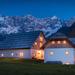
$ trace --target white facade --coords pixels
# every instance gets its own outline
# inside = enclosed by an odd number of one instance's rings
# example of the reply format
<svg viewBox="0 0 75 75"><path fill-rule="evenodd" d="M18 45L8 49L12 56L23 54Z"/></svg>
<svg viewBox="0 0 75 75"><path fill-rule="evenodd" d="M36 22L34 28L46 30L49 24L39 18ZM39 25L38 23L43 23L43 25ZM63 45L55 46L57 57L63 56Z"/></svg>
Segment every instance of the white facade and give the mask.
<svg viewBox="0 0 75 75"><path fill-rule="evenodd" d="M48 62L49 61L60 61L64 64L74 64L74 48L46 48L44 54L44 63Z"/></svg>
<svg viewBox="0 0 75 75"><path fill-rule="evenodd" d="M31 55L30 50L28 50L22 49L24 50L20 49L22 50L0 50L0 57L4 57L13 58L22 58L27 59L31 59Z"/></svg>

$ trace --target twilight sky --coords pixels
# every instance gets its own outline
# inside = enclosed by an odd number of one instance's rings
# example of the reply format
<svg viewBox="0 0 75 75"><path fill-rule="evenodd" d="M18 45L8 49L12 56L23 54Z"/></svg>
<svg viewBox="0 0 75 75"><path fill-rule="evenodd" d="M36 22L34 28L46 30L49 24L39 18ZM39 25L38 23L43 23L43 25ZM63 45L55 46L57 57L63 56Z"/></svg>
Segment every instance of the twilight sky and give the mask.
<svg viewBox="0 0 75 75"><path fill-rule="evenodd" d="M0 0L0 14L4 15L8 15L12 16L17 15L18 16L30 14L34 16L39 17L39 18L42 17L42 18L50 16L54 16L54 15L64 19L71 18L69 17L75 16L75 0Z"/></svg>

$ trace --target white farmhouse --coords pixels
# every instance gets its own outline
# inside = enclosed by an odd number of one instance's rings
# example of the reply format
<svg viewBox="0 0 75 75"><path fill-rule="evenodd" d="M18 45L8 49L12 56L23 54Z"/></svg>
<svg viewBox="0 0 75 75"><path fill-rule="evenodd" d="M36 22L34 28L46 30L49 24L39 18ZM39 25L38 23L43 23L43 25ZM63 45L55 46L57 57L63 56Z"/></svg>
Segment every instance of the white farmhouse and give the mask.
<svg viewBox="0 0 75 75"><path fill-rule="evenodd" d="M47 41L47 42L44 46L45 49L43 50L45 51L44 54L44 63L48 63L55 62L53 63L60 62L63 64L74 64L75 62L75 50L73 45L71 41L69 41L67 37L62 33L57 32L57 33L49 38L51 39Z"/></svg>
<svg viewBox="0 0 75 75"><path fill-rule="evenodd" d="M31 59L33 58L38 59L44 59L44 50L41 49L40 51L40 49L43 45L45 42L45 38L42 32L40 31L34 31L30 32L19 33L11 34L4 34L2 35L1 33L0 38L0 58L16 58L20 59L18 58Z"/></svg>

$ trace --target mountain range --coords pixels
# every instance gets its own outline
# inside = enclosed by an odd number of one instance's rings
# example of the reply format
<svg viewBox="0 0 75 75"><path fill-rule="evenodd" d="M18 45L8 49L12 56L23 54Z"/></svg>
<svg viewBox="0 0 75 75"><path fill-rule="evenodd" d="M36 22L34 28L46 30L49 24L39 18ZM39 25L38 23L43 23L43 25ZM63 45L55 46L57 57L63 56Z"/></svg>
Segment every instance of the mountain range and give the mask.
<svg viewBox="0 0 75 75"><path fill-rule="evenodd" d="M18 33L23 32L38 31L43 31L46 37L48 37L57 32L58 31L65 33L68 35L68 33L72 33L73 35L75 28L75 17L73 17L67 20L63 20L59 18L56 16L49 17L43 18L37 18L31 15L21 16L6 16L0 15L0 34L5 34Z"/></svg>

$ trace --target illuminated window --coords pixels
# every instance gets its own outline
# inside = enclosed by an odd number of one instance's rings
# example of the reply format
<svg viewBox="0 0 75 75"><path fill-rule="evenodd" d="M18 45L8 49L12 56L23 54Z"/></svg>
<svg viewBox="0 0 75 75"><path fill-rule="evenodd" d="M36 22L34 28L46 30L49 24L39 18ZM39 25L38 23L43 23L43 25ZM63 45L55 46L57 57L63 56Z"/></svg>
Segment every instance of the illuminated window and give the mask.
<svg viewBox="0 0 75 75"><path fill-rule="evenodd" d="M37 42L35 42L35 45L37 45Z"/></svg>
<svg viewBox="0 0 75 75"><path fill-rule="evenodd" d="M11 56L15 55L13 54L15 53L11 53Z"/></svg>
<svg viewBox="0 0 75 75"><path fill-rule="evenodd" d="M42 43L40 43L40 47L42 47Z"/></svg>
<svg viewBox="0 0 75 75"><path fill-rule="evenodd" d="M3 52L1 55L2 56L4 56Z"/></svg>
<svg viewBox="0 0 75 75"><path fill-rule="evenodd" d="M55 52L51 51L50 50L49 55L54 55L54 53Z"/></svg>
<svg viewBox="0 0 75 75"><path fill-rule="evenodd" d="M66 50L65 53L67 55L69 55L69 50Z"/></svg>
<svg viewBox="0 0 75 75"><path fill-rule="evenodd" d="M71 63L69 62L64 63L67 65L68 65Z"/></svg>
<svg viewBox="0 0 75 75"><path fill-rule="evenodd" d="M23 57L23 52L20 52L20 57Z"/></svg>
<svg viewBox="0 0 75 75"><path fill-rule="evenodd" d="M62 41L57 41L58 44L62 43L60 42Z"/></svg>
<svg viewBox="0 0 75 75"><path fill-rule="evenodd" d="M41 59L42 52L39 50L37 50L36 55L36 59Z"/></svg>
<svg viewBox="0 0 75 75"><path fill-rule="evenodd" d="M41 54L41 51L38 51L38 54Z"/></svg>
<svg viewBox="0 0 75 75"><path fill-rule="evenodd" d="M64 44L68 43L64 40L63 43Z"/></svg>
<svg viewBox="0 0 75 75"><path fill-rule="evenodd" d="M43 37L40 36L40 41L43 41Z"/></svg>
<svg viewBox="0 0 75 75"><path fill-rule="evenodd" d="M52 41L52 44L55 44L55 41Z"/></svg>

